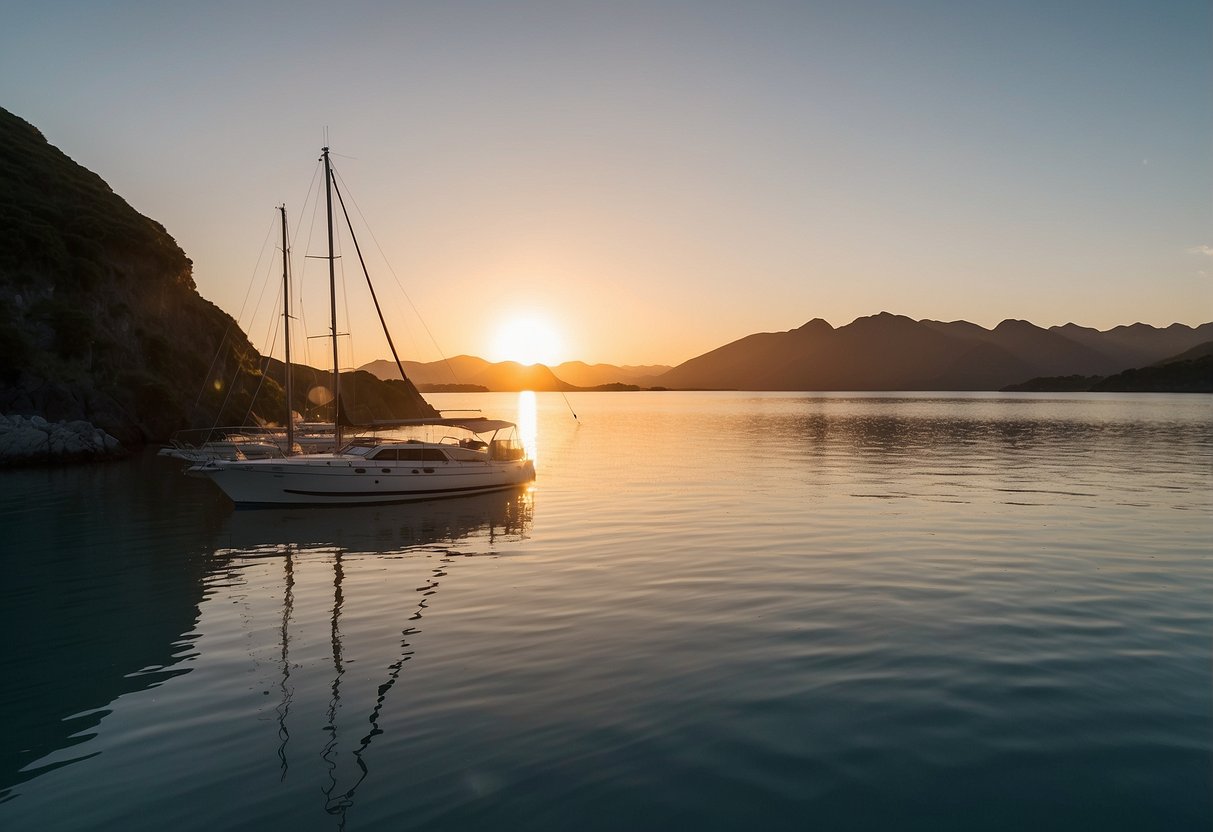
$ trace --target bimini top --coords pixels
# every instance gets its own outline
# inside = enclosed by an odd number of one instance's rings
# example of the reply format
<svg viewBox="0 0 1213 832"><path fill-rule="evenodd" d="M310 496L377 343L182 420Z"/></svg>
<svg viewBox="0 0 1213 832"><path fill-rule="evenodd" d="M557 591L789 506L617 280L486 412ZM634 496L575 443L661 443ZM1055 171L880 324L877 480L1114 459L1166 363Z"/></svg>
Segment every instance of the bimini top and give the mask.
<svg viewBox="0 0 1213 832"><path fill-rule="evenodd" d="M432 417L414 419L380 420L359 423L356 427L375 429L381 429L415 426L441 426L462 428L476 434L494 433L503 429L516 427L515 423L503 420L491 419L484 417L454 417L450 418Z"/></svg>

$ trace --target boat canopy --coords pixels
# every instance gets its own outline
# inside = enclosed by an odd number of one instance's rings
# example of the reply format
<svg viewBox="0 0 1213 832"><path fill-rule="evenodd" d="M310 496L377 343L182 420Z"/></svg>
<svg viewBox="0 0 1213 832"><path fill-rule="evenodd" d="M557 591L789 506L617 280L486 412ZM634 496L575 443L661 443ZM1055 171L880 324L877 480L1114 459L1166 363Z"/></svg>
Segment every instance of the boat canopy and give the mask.
<svg viewBox="0 0 1213 832"><path fill-rule="evenodd" d="M440 426L461 428L476 434L492 433L508 428L515 428L517 424L504 420L490 419L486 417L460 417L442 418L433 418L404 419L390 420L377 420L359 424L358 427L373 429L386 429L402 427L423 426Z"/></svg>

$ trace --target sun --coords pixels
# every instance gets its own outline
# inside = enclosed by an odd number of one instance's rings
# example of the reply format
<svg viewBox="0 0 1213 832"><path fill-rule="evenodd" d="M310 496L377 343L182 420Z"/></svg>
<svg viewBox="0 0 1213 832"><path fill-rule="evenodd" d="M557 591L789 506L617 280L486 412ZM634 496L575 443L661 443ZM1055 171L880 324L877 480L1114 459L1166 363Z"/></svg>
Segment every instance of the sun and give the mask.
<svg viewBox="0 0 1213 832"><path fill-rule="evenodd" d="M563 345L557 330L548 320L536 315L522 315L509 318L498 327L491 348L491 361L513 361L525 365L541 364L552 365L560 362Z"/></svg>

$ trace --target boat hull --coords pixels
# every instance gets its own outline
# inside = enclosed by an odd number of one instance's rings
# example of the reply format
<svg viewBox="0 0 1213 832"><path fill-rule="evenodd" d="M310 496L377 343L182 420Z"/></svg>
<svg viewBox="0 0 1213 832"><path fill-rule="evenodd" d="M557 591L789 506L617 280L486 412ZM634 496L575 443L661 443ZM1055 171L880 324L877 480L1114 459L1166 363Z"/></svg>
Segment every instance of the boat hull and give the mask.
<svg viewBox="0 0 1213 832"><path fill-rule="evenodd" d="M428 464L424 467L395 464L379 465L367 460L348 461L340 458L303 461L297 458L291 460L217 461L195 467L194 472L210 479L239 507L306 505L359 505L401 503L457 497L515 488L535 480L534 466L530 460L466 463L454 462Z"/></svg>

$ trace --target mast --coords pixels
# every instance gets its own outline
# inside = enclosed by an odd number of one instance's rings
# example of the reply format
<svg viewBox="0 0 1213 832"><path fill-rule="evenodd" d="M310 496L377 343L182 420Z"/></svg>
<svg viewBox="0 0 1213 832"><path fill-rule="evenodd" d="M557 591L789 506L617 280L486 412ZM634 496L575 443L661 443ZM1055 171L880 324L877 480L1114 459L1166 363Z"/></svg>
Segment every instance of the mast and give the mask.
<svg viewBox="0 0 1213 832"><path fill-rule="evenodd" d="M289 325L290 312L289 256L286 209L284 204L279 207L282 223L283 279L283 303L285 362L286 434L286 442L285 455L291 455L294 444L294 434L292 404L292 392L291 346Z"/></svg>
<svg viewBox="0 0 1213 832"><path fill-rule="evenodd" d="M332 175L329 157L329 149L326 145L322 150L322 159L325 167L329 270L330 284L331 336L333 359L333 385L334 452L340 451L342 443L342 427L340 423L340 383L338 351L335 282L335 264L332 197Z"/></svg>

